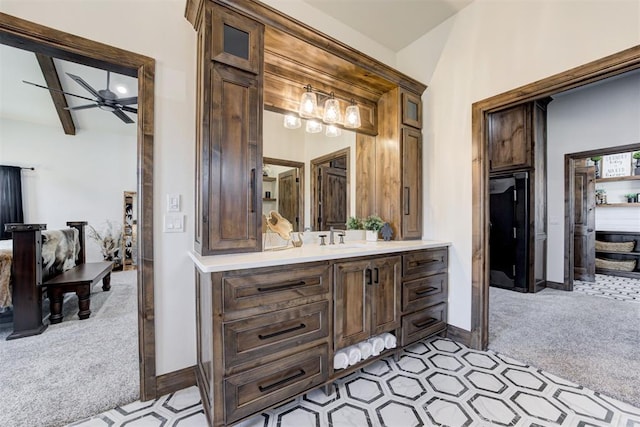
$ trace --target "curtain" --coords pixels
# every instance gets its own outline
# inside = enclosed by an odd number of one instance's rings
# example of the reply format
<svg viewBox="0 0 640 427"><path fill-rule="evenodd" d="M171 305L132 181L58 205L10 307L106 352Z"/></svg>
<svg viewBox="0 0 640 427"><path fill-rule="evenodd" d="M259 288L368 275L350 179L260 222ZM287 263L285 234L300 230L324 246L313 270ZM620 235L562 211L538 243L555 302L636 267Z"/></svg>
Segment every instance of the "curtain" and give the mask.
<svg viewBox="0 0 640 427"><path fill-rule="evenodd" d="M4 228L6 223L23 223L24 219L23 212L21 174L21 168L12 166L0 166L0 240L4 240L11 239L11 233L5 233Z"/></svg>

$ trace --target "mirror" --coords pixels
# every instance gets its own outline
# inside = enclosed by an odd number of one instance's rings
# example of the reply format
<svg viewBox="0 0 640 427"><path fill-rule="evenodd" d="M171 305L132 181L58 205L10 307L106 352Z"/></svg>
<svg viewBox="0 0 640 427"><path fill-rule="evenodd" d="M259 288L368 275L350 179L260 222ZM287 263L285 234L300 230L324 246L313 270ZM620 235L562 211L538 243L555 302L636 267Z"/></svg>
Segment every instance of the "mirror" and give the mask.
<svg viewBox="0 0 640 427"><path fill-rule="evenodd" d="M303 126L297 129L288 129L283 126L284 114L264 110L263 122L263 153L264 159L263 182L263 213L267 214L272 210L277 210L292 223L295 231L302 231L310 227L313 231L328 230L330 226L343 229L347 218L356 212L355 178L356 168L355 143L357 133L343 129L341 135L336 137L326 137L324 132L311 134L306 132ZM292 182L292 177L298 177L298 182Z"/></svg>

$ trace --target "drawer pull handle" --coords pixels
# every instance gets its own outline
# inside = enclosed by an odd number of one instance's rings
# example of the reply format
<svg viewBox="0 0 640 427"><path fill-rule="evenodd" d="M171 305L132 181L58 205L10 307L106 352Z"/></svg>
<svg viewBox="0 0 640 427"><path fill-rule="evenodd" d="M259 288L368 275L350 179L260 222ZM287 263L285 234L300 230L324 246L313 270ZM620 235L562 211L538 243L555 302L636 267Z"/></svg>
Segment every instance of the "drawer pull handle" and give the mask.
<svg viewBox="0 0 640 427"><path fill-rule="evenodd" d="M419 296L430 293L431 292L438 289L435 287L431 286L429 287L415 292L415 295Z"/></svg>
<svg viewBox="0 0 640 427"><path fill-rule="evenodd" d="M258 292L270 292L277 291L294 288L306 285L306 281L300 281L293 283L289 283L276 286L262 288L262 287L257 288Z"/></svg>
<svg viewBox="0 0 640 427"><path fill-rule="evenodd" d="M288 377L269 385L263 386L262 385L258 386L259 391L261 392L265 392L281 386L294 379L304 376L306 373L303 369L299 369L296 373Z"/></svg>
<svg viewBox="0 0 640 427"><path fill-rule="evenodd" d="M271 338L291 332L302 329L306 328L306 324L302 323L297 326L275 332L268 334L262 335L264 334L259 334L258 337L259 339L263 340Z"/></svg>
<svg viewBox="0 0 640 427"><path fill-rule="evenodd" d="M367 285L371 285L373 284L372 277L372 270L369 268L368 267L365 271L366 286Z"/></svg>
<svg viewBox="0 0 640 427"><path fill-rule="evenodd" d="M418 323L417 322L413 322L413 325L418 328L423 328L432 324L436 323L438 320L434 318L430 318L428 319Z"/></svg>

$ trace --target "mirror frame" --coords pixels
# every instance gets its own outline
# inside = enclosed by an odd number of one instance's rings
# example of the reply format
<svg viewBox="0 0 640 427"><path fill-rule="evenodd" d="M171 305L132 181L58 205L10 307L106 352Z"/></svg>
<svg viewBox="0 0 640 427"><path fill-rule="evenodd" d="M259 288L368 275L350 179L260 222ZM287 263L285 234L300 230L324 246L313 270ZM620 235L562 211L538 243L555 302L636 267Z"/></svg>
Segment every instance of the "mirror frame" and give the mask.
<svg viewBox="0 0 640 427"><path fill-rule="evenodd" d="M0 43L22 49L103 69L138 78L137 158L138 228L139 232L137 269L138 301L138 322L140 397L142 401L156 399L158 391L158 384L156 373L154 306L153 202L153 157L154 135L154 89L155 59L51 28L0 12Z"/></svg>

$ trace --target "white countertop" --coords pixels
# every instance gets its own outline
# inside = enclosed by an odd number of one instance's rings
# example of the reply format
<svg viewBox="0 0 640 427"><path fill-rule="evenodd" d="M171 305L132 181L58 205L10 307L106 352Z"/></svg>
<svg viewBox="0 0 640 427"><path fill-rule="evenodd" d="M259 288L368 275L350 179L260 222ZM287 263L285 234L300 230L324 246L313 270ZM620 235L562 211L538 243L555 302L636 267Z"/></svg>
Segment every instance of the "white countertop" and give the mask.
<svg viewBox="0 0 640 427"><path fill-rule="evenodd" d="M412 240L410 241L379 241L375 242L359 241L351 241L341 245L340 244L321 246L316 243L304 244L299 248L291 248L280 250L232 254L209 256L201 256L193 251L189 251L190 256L200 271L205 272L215 272L292 264L375 255L450 246L450 242L430 240Z"/></svg>

